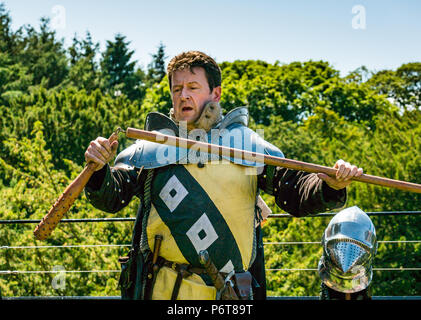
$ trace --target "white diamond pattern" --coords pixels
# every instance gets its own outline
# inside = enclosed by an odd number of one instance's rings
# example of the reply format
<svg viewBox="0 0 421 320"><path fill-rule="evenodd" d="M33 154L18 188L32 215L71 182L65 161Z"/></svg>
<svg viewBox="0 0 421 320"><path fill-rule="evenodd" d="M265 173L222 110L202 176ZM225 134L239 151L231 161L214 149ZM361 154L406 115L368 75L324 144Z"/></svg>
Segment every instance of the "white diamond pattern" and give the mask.
<svg viewBox="0 0 421 320"><path fill-rule="evenodd" d="M193 225L187 232L186 234L192 243L198 254L202 250L206 250L211 244L219 238L212 224L206 214L205 212Z"/></svg>
<svg viewBox="0 0 421 320"><path fill-rule="evenodd" d="M176 209L181 202L188 194L188 192L175 175L173 175L164 186L159 195L160 197L172 213Z"/></svg>

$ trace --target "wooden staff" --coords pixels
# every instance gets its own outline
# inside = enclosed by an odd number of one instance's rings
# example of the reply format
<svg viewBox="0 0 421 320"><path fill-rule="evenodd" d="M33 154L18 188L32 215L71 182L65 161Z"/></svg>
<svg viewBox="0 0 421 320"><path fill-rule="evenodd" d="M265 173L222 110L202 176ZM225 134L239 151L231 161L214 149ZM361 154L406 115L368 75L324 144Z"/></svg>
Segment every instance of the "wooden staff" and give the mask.
<svg viewBox="0 0 421 320"><path fill-rule="evenodd" d="M324 173L330 176L335 177L337 169L320 165L268 155L212 144L163 134L158 132L152 132L128 127L125 134L129 138L146 140L152 142L160 143L178 147L189 148L194 148L201 151L222 156L227 156L248 161L264 163L269 165L276 166L313 173ZM380 177L366 174L360 176L351 178L351 180L403 190L412 192L421 193L421 185L409 182Z"/></svg>
<svg viewBox="0 0 421 320"><path fill-rule="evenodd" d="M159 133L142 130L128 127L125 133L128 138L138 139L190 149L192 148L221 156L227 156L234 158L263 163L274 166L278 166L314 173L324 173L330 176L334 177L337 170L333 168L299 161L251 152L183 138L176 137ZM44 217L34 231L35 238L42 241L49 236L83 190L92 175L95 171L97 165L90 161L79 175L66 189L49 211ZM385 178L364 174L360 176L352 178L352 180L388 187L395 188L406 191L421 193L421 185L413 183ZM109 138L110 142L115 141L118 137L118 133L124 131L119 128Z"/></svg>
<svg viewBox="0 0 421 320"><path fill-rule="evenodd" d="M88 182L97 167L97 164L93 162L89 162L81 172L64 191L34 230L34 237L39 240L44 240L50 235L64 215L69 210ZM123 130L119 128L109 137L110 143L118 139L118 133Z"/></svg>

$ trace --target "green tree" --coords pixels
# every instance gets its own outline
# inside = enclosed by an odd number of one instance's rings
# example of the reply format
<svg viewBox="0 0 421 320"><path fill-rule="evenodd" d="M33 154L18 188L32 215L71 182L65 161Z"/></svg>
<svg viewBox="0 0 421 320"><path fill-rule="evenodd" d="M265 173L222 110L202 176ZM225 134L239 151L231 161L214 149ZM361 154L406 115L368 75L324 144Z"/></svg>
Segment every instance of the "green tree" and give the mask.
<svg viewBox="0 0 421 320"><path fill-rule="evenodd" d="M68 50L71 58L70 61L71 65L75 65L80 59L87 58L91 62L94 67L95 65L95 59L99 49L99 43L94 43L91 34L87 30L85 39L80 40L77 36L77 34L74 35L72 46L70 46Z"/></svg>
<svg viewBox="0 0 421 320"><path fill-rule="evenodd" d="M28 72L33 75L33 85L40 85L49 89L60 85L68 75L68 61L63 43L63 39L59 40L56 39L56 33L50 29L49 20L48 18L41 18L40 31L36 31L32 26L28 25L24 27L25 32L22 43L23 50L18 54L18 58L24 66L28 68Z"/></svg>
<svg viewBox="0 0 421 320"><path fill-rule="evenodd" d="M19 58L19 54L22 46L22 31L20 27L17 32L13 32L11 24L11 18L3 3L0 3L0 104L4 103L7 104L10 99L19 95L31 85L33 81L33 76L28 69Z"/></svg>
<svg viewBox="0 0 421 320"><path fill-rule="evenodd" d="M166 115L168 115L171 108L172 108L172 104L171 93L169 87L168 79L166 75L160 83L148 88L146 91L145 97L143 101L142 106L144 112L148 112L155 111L160 112Z"/></svg>
<svg viewBox="0 0 421 320"><path fill-rule="evenodd" d="M421 106L421 62L414 62L401 65L396 71L392 70L383 70L376 73L367 81L369 85L378 92L385 95L403 110L410 110L415 109L420 110Z"/></svg>
<svg viewBox="0 0 421 320"><path fill-rule="evenodd" d="M85 39L79 40L76 34L74 37L72 45L68 49L70 57L70 67L68 79L69 84L79 89L85 89L88 93L100 87L100 72L98 62L96 61L96 57L99 51L99 43L94 43L92 39L91 34L87 31Z"/></svg>
<svg viewBox="0 0 421 320"><path fill-rule="evenodd" d="M16 44L19 33L13 32L11 24L12 20L9 13L6 9L4 3L0 3L0 52L4 53L5 52L11 53L15 53Z"/></svg>
<svg viewBox="0 0 421 320"><path fill-rule="evenodd" d="M140 89L141 81L139 74L135 69L136 65L136 61L131 61L134 52L129 49L130 41L125 41L126 37L120 34L116 34L114 41L107 40L106 51L102 54L101 67L102 87L105 92L115 95L118 95L122 93L126 94L131 99L141 99L143 91Z"/></svg>
<svg viewBox="0 0 421 320"><path fill-rule="evenodd" d="M146 76L147 87L151 87L155 84L161 82L162 80L166 75L165 59L167 58L165 55L165 47L162 42L161 42L158 47L156 54L152 54L152 60L150 64L148 65L147 78Z"/></svg>
<svg viewBox="0 0 421 320"><path fill-rule="evenodd" d="M52 162L57 169L66 169L64 159L71 159L80 166L84 164L84 153L90 142L98 136L108 137L118 127L126 128L131 127L143 128L146 113L137 101L130 101L127 96L114 97L102 94L98 89L89 94L84 90L69 89L63 90L48 90L39 87L30 94L24 94L13 99L8 108L0 107L0 120L2 140L0 140L0 150L4 151L1 156L9 163L13 163L17 160L6 150L3 142L10 137L21 139L30 135L36 121L41 121L44 126L44 138L47 142L47 147L53 155ZM120 136L119 151L132 142L124 136Z"/></svg>
<svg viewBox="0 0 421 320"><path fill-rule="evenodd" d="M12 58L8 53L4 52L0 52L0 104L9 104L10 100L17 97L27 90L33 81L33 75L29 72L28 67L24 66L21 62L14 62Z"/></svg>
<svg viewBox="0 0 421 320"><path fill-rule="evenodd" d="M295 62L283 65L271 64L261 61L236 61L232 63L225 62L221 64L223 76L221 103L227 112L238 105L248 105L251 117L259 124L269 125L271 116L279 116L284 120L299 123L314 114L315 109L320 106L329 108L348 120L373 124L373 118L377 113L390 109L390 104L375 91L357 77L340 78L338 71L329 66L327 62L319 61Z"/></svg>

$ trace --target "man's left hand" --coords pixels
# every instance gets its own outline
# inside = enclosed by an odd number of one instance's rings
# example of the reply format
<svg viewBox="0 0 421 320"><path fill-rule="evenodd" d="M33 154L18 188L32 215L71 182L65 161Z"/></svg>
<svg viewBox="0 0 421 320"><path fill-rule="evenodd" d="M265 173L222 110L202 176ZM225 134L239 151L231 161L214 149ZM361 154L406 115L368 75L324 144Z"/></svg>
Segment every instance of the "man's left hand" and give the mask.
<svg viewBox="0 0 421 320"><path fill-rule="evenodd" d="M331 177L323 173L317 173L318 177L327 183L329 187L334 188L332 189L339 190L345 188L352 182L351 178L361 176L363 173L363 169L349 163L341 159L336 162L333 168L337 169L336 177Z"/></svg>

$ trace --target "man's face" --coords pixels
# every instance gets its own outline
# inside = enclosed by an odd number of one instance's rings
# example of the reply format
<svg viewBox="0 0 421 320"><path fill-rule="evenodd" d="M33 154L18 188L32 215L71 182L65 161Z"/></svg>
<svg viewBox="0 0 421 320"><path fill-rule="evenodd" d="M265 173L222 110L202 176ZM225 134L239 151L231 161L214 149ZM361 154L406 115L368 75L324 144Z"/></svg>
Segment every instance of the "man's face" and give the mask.
<svg viewBox="0 0 421 320"><path fill-rule="evenodd" d="M209 102L219 102L221 93L221 87L215 87L211 92L210 90L204 69L200 67L196 67L192 69L194 73L187 69L175 71L172 76L172 85L171 89L173 106L174 112L174 116L177 121L187 121L188 124L192 123L198 119L205 105Z"/></svg>

